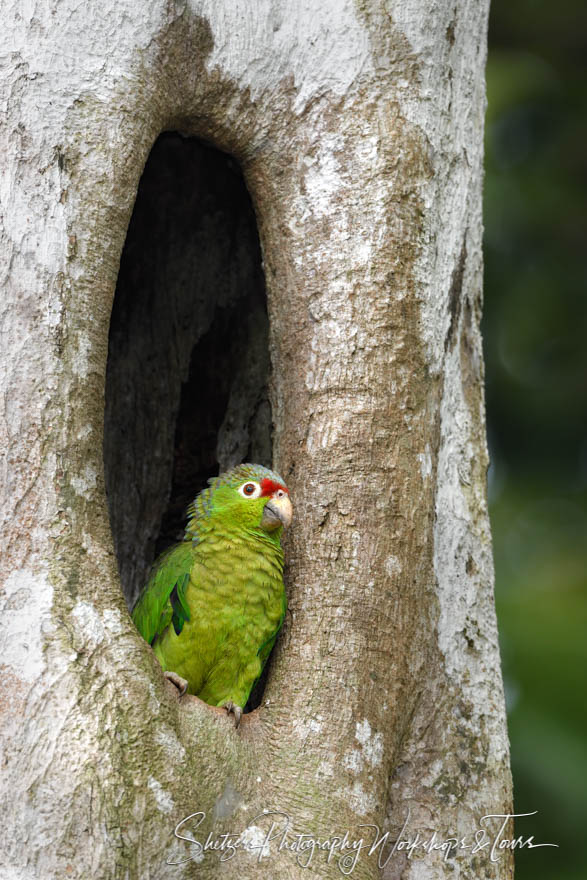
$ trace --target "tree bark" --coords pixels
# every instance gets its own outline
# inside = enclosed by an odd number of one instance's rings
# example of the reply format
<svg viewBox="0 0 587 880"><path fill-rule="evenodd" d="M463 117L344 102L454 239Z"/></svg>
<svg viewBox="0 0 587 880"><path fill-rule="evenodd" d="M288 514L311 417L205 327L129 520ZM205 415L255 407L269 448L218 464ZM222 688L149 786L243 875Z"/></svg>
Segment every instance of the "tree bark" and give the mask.
<svg viewBox="0 0 587 880"><path fill-rule="evenodd" d="M374 829L444 839L473 837L483 815L511 812L511 782L492 588L491 550L485 493L486 455L479 325L481 302L481 198L486 2L424 0L225 3L202 0L84 5L58 0L51 5L6 3L3 16L2 252L3 542L0 641L2 649L4 876L19 878L334 877L351 868L353 878L510 877L510 854L467 850L395 851L383 869L366 848L347 863L321 849L301 857L274 840L259 850L274 810L290 817L292 829L323 840L348 830L350 839L372 839ZM239 161L255 210L263 255L268 306L274 465L288 481L297 514L286 547L290 614L276 651L262 704L236 731L230 720L190 696L180 700L132 625L122 593L106 499L103 448L109 329L118 268L141 173L152 145L163 130L203 138ZM178 822L200 810L206 815L197 835L243 832L253 848L224 861L173 836ZM133 534L116 532L119 559L133 555ZM171 405L152 429L170 433ZM137 546L147 547L153 529L142 524ZM175 365L178 383L187 367Z"/></svg>

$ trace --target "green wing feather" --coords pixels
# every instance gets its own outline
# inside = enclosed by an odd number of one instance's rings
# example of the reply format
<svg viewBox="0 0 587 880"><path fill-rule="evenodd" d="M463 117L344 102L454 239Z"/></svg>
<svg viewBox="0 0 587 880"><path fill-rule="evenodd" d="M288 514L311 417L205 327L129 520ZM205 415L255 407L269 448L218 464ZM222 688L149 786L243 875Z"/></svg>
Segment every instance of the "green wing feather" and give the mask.
<svg viewBox="0 0 587 880"><path fill-rule="evenodd" d="M284 622L287 610L287 597L284 589L282 599L282 613L276 629L269 638L265 640L259 648L257 653L261 661L261 674L262 672Z"/></svg>
<svg viewBox="0 0 587 880"><path fill-rule="evenodd" d="M193 563L193 546L191 541L186 541L174 546L159 557L152 568L150 576L132 611L132 619L143 638L151 645L172 622L177 635L179 634L186 620L190 620L190 613L184 592L188 584Z"/></svg>

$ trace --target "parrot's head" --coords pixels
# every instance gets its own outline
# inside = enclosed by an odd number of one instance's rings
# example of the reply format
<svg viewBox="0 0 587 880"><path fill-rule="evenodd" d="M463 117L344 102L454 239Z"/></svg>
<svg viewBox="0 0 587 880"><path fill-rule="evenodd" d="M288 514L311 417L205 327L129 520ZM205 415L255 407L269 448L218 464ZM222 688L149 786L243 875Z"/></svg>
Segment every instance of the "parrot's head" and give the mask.
<svg viewBox="0 0 587 880"><path fill-rule="evenodd" d="M260 529L277 537L283 528L287 528L291 522L293 512L288 490L282 478L274 472L260 465L250 464L242 464L210 480L208 488L199 493L192 505L188 509L188 525L186 529L186 537L197 537L205 524L221 523L225 527L237 529Z"/></svg>

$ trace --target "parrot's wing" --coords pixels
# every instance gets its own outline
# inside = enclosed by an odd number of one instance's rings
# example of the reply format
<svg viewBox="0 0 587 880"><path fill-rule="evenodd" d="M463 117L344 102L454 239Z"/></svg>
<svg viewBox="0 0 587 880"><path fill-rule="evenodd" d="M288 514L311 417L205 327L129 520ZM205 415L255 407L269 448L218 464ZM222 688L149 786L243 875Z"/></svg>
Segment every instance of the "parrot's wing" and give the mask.
<svg viewBox="0 0 587 880"><path fill-rule="evenodd" d="M282 613L276 629L269 638L265 640L259 648L257 653L261 661L261 672L262 672L284 622L287 610L287 598L284 589L282 600Z"/></svg>
<svg viewBox="0 0 587 880"><path fill-rule="evenodd" d="M150 576L132 611L132 618L137 628L145 640L151 645L172 622L176 633L180 633L186 620L190 620L190 610L184 593L189 582L191 568L194 563L192 541L178 544L160 556L153 566Z"/></svg>

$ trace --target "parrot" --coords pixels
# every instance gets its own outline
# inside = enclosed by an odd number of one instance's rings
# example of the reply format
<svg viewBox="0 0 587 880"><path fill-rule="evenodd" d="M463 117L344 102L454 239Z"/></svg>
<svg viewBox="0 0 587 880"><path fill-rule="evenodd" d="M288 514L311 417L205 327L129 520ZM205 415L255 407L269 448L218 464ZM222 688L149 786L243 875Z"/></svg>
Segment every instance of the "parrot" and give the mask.
<svg viewBox="0 0 587 880"><path fill-rule="evenodd" d="M281 545L282 532L291 524L293 509L285 482L277 473L261 465L243 463L210 480L188 508L184 539L167 550L157 559L132 611L132 619L142 637L152 646L166 677L175 684L182 696L187 691L212 706L223 707L239 727L243 710L253 686L261 673L284 621L287 603L283 579L284 554Z"/></svg>

